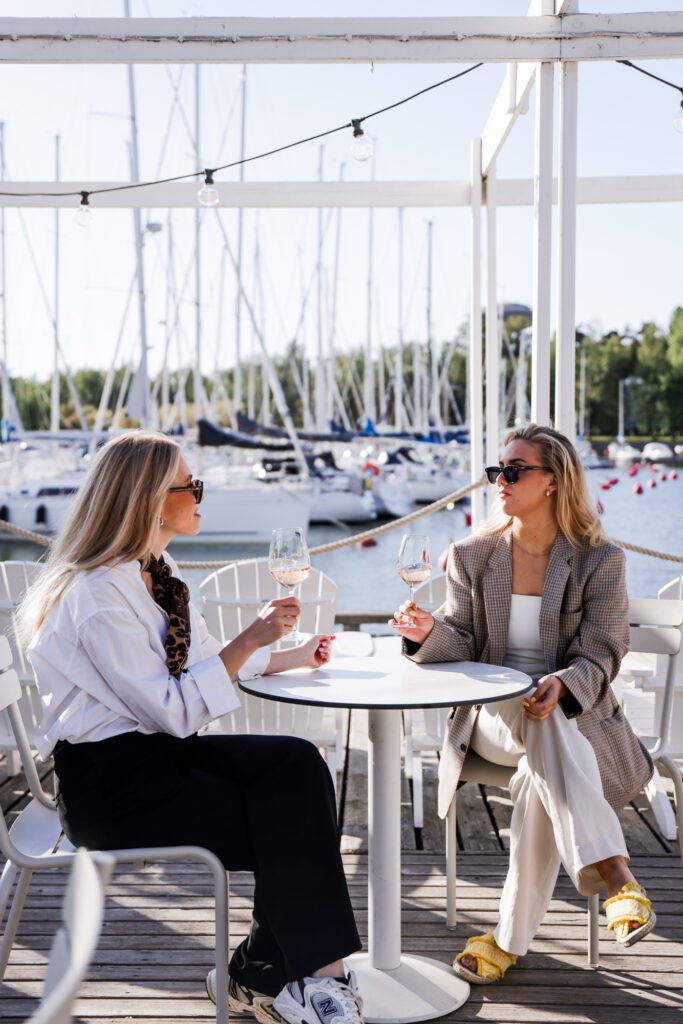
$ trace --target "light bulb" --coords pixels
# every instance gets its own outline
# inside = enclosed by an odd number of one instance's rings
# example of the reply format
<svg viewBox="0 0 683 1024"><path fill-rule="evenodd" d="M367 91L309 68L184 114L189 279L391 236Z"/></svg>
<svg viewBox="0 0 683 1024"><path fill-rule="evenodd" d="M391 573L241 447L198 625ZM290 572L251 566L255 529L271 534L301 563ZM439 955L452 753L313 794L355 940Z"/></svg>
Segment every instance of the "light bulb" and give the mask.
<svg viewBox="0 0 683 1024"><path fill-rule="evenodd" d="M683 102L682 100L680 108L676 116L673 121L674 127L679 133L683 134Z"/></svg>
<svg viewBox="0 0 683 1024"><path fill-rule="evenodd" d="M89 203L88 192L81 192L81 202L75 214L75 218L77 225L83 228L90 226L92 219L92 210Z"/></svg>
<svg viewBox="0 0 683 1024"><path fill-rule="evenodd" d="M205 182L197 194L198 202L205 207L213 207L218 205L220 200L218 192L214 185L213 176L213 171L207 169L205 172Z"/></svg>
<svg viewBox="0 0 683 1024"><path fill-rule="evenodd" d="M352 155L357 161L361 162L366 161L372 157L373 153L373 142L364 133L359 120L352 120L353 130L353 140L351 150Z"/></svg>

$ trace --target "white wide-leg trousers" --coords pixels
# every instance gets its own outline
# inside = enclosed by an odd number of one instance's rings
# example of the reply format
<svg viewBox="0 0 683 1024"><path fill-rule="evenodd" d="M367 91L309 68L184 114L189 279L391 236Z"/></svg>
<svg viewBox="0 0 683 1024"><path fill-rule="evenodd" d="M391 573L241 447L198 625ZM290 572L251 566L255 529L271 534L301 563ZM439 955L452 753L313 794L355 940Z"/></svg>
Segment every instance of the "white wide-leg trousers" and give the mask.
<svg viewBox="0 0 683 1024"><path fill-rule="evenodd" d="M589 742L580 732L575 721L567 719L559 707L543 722L532 722L524 715L521 699L514 699L482 706L469 744L482 757L495 763L518 766L510 784L513 809L511 823L510 864L500 903L500 921L494 933L495 940L501 948L516 955L524 955L550 904L561 863L581 894L586 895L598 892L603 885L594 863L618 855L628 857L623 835L617 816L604 797L595 753Z"/></svg>

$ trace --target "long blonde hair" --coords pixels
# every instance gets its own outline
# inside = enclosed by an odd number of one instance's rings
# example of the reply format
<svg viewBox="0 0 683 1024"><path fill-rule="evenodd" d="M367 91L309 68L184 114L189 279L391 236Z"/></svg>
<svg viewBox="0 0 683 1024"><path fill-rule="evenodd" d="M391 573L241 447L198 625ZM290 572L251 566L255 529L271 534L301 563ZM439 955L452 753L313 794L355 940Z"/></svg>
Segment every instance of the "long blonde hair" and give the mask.
<svg viewBox="0 0 683 1024"><path fill-rule="evenodd" d="M141 431L122 435L106 443L96 456L89 472L50 551L44 570L25 596L19 611L19 629L24 642L29 642L76 573L95 569L106 564L148 559L158 528L160 514L165 495L177 473L181 456L179 444L162 434Z"/></svg>
<svg viewBox="0 0 683 1024"><path fill-rule="evenodd" d="M555 476L556 488L551 497L558 528L572 545L577 546L586 541L593 547L605 544L608 540L589 494L584 467L574 445L565 435L552 428L531 423L508 432L504 439L505 446L515 440L521 440L534 445L539 454L539 462L549 467ZM496 534L504 532L512 523L512 517L507 516L498 507L482 525L478 532L485 534Z"/></svg>

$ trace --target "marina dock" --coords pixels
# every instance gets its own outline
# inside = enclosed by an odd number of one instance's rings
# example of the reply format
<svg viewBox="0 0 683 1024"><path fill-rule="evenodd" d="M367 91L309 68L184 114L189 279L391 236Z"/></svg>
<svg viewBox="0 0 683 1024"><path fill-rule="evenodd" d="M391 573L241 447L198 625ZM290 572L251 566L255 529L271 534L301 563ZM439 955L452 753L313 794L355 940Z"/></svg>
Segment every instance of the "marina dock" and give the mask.
<svg viewBox="0 0 683 1024"><path fill-rule="evenodd" d="M497 986L472 989L468 1003L441 1021L546 1022L553 1024L614 1024L625 1019L639 1019L650 1024L668 1024L681 1020L683 963L683 873L677 844L661 836L643 796L620 814L636 877L646 886L659 916L654 933L631 950L619 947L600 921L600 968L586 966L586 904L561 872L553 902L527 956ZM115 871L110 884L101 941L76 1005L76 1019L93 1024L121 1021L196 1024L212 1021L215 1009L205 995L204 980L213 959L212 881L192 864L151 865L136 873L125 866ZM425 757L424 828L413 829L411 785L403 776L402 803L402 925L404 950L450 962L467 937L494 927L500 891L506 871L511 805L507 791L467 784L458 793L458 928L454 934L445 928L445 861L443 824L436 818L436 755ZM66 872L52 871L35 875L0 997L0 1017L6 1021L25 1020L36 1006L67 880ZM340 842L361 937L367 941L367 712L346 712L344 760L338 779ZM247 873L230 874L230 927L233 946L245 936L249 925L253 878ZM0 800L10 822L27 801L27 787L23 776L10 776L3 759L0 763ZM44 788L51 788L51 764L41 767Z"/></svg>

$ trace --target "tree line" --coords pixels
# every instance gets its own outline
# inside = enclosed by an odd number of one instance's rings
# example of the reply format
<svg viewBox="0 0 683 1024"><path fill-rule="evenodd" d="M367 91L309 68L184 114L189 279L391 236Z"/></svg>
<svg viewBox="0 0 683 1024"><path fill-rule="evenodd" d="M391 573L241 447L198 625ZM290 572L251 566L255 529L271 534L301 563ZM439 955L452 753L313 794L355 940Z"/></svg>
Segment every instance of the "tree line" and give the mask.
<svg viewBox="0 0 683 1024"><path fill-rule="evenodd" d="M602 335L585 328L576 335L576 401L578 414L581 362L585 368L585 434L590 437L614 437L618 428L619 381L623 384L625 434L635 437L678 437L683 435L683 307L677 307L666 329L648 321L637 330L612 330ZM467 324L462 325L455 337L438 346L438 372L441 380L440 413L445 426L467 419ZM301 348L292 342L284 354L273 356L273 363L296 425L304 425L305 404L314 409L315 367L306 363ZM336 389L352 424L361 423L363 412L364 349L360 346L335 357L330 369L336 381ZM49 429L51 381L30 377L13 377L11 383L23 426L31 431ZM431 353L425 344L408 342L403 347L404 422L414 416L413 402L417 380L424 408L428 403ZM508 393L513 393L520 351L529 349L530 319L517 315L505 320L501 378ZM377 419L395 422L393 377L397 349L386 346L378 355L373 366ZM94 423L106 376L105 371L83 368L74 373L73 381L88 426ZM169 401L175 402L180 388L184 390L190 424L194 418L193 374L187 371L169 373ZM60 377L60 425L66 429L80 426L66 377ZM260 412L263 386L261 364L243 367L245 394L251 389L254 409ZM205 395L225 395L232 400L232 372L224 372L218 377L204 377ZM120 368L115 374L104 425L110 424L129 374ZM225 400L214 403L217 421L228 424ZM530 392L530 358L524 359L524 370ZM138 422L123 417L120 425L131 426ZM280 422L273 408L272 422Z"/></svg>

